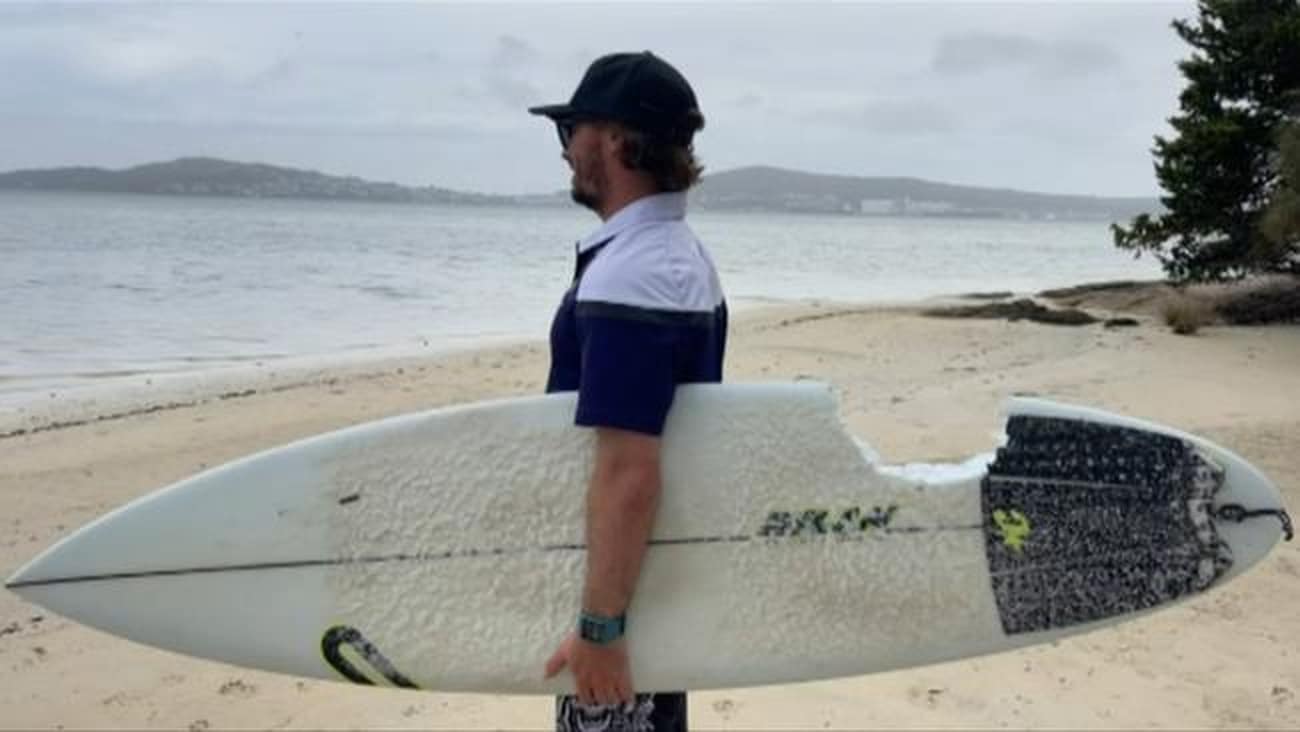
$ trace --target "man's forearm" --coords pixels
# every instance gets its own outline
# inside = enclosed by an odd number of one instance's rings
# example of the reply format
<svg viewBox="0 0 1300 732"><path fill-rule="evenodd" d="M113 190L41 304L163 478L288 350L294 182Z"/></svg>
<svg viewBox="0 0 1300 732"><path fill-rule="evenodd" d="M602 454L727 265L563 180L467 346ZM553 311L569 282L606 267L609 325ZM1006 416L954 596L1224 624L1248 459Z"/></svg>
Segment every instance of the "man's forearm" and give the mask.
<svg viewBox="0 0 1300 732"><path fill-rule="evenodd" d="M587 566L583 602L583 610L613 617L622 614L631 602L654 523L659 500L661 484L656 449L653 461L609 454L599 455L588 489L586 513L587 543Z"/></svg>

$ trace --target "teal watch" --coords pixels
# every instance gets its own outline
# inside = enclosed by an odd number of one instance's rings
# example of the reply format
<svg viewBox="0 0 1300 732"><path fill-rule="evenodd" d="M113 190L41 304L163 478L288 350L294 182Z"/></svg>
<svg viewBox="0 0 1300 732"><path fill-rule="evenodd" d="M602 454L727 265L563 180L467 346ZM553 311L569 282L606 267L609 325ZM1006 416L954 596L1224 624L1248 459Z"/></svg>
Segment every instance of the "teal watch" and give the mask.
<svg viewBox="0 0 1300 732"><path fill-rule="evenodd" d="M609 617L583 611L579 614L578 627L578 634L581 639L599 645L609 644L623 636L626 628L626 616Z"/></svg>

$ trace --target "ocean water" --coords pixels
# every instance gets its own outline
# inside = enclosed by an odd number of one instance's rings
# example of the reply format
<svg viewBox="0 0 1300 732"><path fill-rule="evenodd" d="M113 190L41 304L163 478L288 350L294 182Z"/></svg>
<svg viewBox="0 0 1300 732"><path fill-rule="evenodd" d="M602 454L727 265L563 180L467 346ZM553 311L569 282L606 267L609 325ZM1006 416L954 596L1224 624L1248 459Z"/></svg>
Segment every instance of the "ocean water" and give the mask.
<svg viewBox="0 0 1300 732"><path fill-rule="evenodd" d="M497 208L90 194L0 193L0 405L16 405L59 389L147 374L162 374L309 357L321 359L460 348L501 340L545 338L552 312L572 274L573 243L599 224L593 215L579 208ZM772 302L819 300L863 302L903 301L944 294L996 290L1028 291L1095 280L1157 277L1157 266L1115 250L1103 223L873 218L700 211L689 217L717 263L734 310Z"/></svg>

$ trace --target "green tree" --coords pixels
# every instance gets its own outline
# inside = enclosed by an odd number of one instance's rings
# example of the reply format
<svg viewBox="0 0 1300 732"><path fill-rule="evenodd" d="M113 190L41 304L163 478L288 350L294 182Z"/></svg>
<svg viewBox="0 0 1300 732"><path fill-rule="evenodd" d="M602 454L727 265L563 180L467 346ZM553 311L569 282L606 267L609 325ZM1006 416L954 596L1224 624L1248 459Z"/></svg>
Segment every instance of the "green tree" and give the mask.
<svg viewBox="0 0 1300 732"><path fill-rule="evenodd" d="M1296 119L1297 94L1300 89L1300 0L1200 0L1196 20L1174 20L1173 29L1194 49L1191 57L1178 63L1187 84L1179 98L1179 112L1169 119L1175 133L1171 138L1156 137L1153 152L1157 177L1164 192L1164 213L1139 215L1127 226L1111 225L1117 247L1156 256L1168 276L1177 281L1204 281L1238 277L1255 272L1300 272L1300 250L1293 236L1287 244L1266 238L1260 227L1264 212L1280 185L1276 136L1283 125Z"/></svg>

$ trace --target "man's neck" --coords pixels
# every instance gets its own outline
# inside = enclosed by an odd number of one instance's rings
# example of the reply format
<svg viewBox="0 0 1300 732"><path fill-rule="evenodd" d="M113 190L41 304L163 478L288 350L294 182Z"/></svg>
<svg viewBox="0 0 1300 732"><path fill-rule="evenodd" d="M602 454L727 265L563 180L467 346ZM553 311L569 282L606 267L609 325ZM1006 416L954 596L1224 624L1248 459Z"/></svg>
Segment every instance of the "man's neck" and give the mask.
<svg viewBox="0 0 1300 732"><path fill-rule="evenodd" d="M638 176L634 178L625 179L621 184L611 185L609 193L598 214L602 221L607 221L613 216L628 205L640 199L660 193L650 180Z"/></svg>

